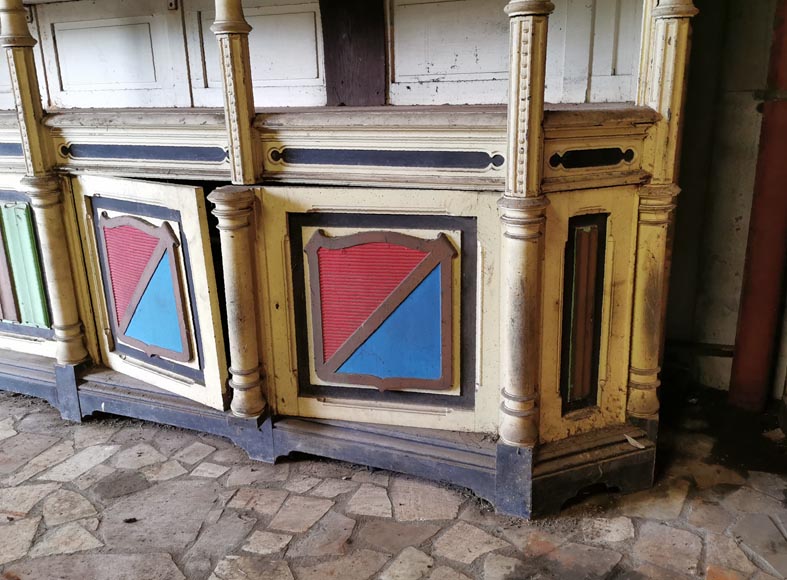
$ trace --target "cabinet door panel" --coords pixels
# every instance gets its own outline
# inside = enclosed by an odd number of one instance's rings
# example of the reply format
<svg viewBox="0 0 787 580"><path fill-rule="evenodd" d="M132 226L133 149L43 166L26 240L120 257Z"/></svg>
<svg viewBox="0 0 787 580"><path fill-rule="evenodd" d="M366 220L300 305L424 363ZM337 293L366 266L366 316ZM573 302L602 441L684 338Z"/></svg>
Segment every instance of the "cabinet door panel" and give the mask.
<svg viewBox="0 0 787 580"><path fill-rule="evenodd" d="M103 362L115 370L215 408L224 409L226 367L223 338L203 193L201 188L90 176L74 178L74 191L81 217L81 228Z"/></svg>

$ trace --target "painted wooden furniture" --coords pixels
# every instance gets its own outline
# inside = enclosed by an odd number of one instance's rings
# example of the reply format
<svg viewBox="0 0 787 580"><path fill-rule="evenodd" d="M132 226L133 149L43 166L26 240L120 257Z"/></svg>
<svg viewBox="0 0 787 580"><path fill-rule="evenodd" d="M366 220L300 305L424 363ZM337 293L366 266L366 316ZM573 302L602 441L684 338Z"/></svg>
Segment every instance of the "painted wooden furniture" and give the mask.
<svg viewBox="0 0 787 580"><path fill-rule="evenodd" d="M0 42L9 60L8 77L0 74L0 102L15 109L0 117L0 213L4 232L0 249L0 383L5 388L46 398L75 422L96 412L113 413L197 429L229 437L259 460L270 461L297 451L400 471L468 487L504 512L522 516L554 510L586 488L642 489L652 483L658 422L658 393L663 321L690 22L696 11L690 0L597 0L587 3L541 0L347 1L234 0L124 3L32 2L30 26L21 0L0 0ZM339 42L348 28L366 31L355 40ZM322 107L326 104L386 104L390 106ZM364 69L347 66L363 55ZM258 111L254 104L288 107Z"/></svg>

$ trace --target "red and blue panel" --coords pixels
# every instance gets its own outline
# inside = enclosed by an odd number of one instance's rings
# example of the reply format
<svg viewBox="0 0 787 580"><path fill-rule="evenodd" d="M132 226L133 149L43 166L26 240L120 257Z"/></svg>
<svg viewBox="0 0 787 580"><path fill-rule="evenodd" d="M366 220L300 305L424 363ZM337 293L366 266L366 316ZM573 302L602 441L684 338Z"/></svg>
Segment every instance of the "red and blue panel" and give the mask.
<svg viewBox="0 0 787 580"><path fill-rule="evenodd" d="M315 372L322 381L373 386L381 390L410 389L450 389L452 385L452 262L457 252L444 233L430 240L393 232L371 231L347 236L329 237L319 230L305 247L309 261L312 303L312 318Z"/></svg>
<svg viewBox="0 0 787 580"><path fill-rule="evenodd" d="M99 220L99 229L102 236L103 257L108 278L107 290L110 316L114 316L115 340L141 350L148 356L154 355L178 361L187 361L191 359L190 345L185 324L186 317L176 252L179 243L167 222L157 226L137 217L125 216L109 218L102 214Z"/></svg>

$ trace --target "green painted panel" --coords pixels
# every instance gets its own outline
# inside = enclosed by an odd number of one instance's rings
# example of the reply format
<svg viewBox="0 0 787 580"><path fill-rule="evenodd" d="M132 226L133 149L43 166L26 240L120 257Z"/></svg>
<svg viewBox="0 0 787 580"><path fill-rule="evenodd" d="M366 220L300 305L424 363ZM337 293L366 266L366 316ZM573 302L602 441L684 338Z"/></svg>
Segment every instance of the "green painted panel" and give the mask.
<svg viewBox="0 0 787 580"><path fill-rule="evenodd" d="M43 280L30 208L26 203L16 202L2 202L0 213L2 217L3 234L10 265L16 296L20 322L27 325L42 327L49 327L50 323Z"/></svg>

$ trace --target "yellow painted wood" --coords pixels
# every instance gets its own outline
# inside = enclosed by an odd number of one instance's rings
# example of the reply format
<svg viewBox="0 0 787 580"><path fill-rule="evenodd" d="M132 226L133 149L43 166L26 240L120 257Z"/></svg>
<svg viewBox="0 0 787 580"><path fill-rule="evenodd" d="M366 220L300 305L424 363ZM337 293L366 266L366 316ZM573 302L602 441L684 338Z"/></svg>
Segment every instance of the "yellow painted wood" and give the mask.
<svg viewBox="0 0 787 580"><path fill-rule="evenodd" d="M409 190L272 186L256 189L260 201L258 219L258 287L262 295L261 332L262 359L267 379L269 404L280 414L465 431L496 431L498 422L499 397L498 384L499 362L498 342L499 330L499 226L495 194L479 194L475 192L424 190L415 195ZM476 368L474 373L476 404L474 410L460 410L400 403L394 405L348 400L317 399L298 396L294 311L292 301L293 283L287 213L318 212L365 214L405 213L413 215L476 216L478 235L476 351Z"/></svg>
<svg viewBox="0 0 787 580"><path fill-rule="evenodd" d="M631 330L631 307L634 282L634 258L638 196L634 187L618 187L554 194L548 195L550 203L546 211L544 283L544 311L542 333L542 354L539 441L544 442L556 441L576 434L623 423L625 418L628 372L628 352ZM582 409L563 415L560 388L562 325L565 247L568 237L568 222L571 217L591 213L608 213L606 246L607 250L603 286L605 290L602 313L597 405Z"/></svg>

